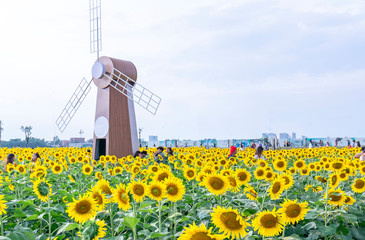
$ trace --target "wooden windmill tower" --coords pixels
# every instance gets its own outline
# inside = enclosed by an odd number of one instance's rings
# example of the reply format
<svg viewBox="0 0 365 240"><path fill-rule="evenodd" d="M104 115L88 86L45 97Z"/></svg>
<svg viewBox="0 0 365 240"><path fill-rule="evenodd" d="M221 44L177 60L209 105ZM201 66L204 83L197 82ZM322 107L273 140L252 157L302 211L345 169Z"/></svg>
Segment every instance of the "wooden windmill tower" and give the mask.
<svg viewBox="0 0 365 240"><path fill-rule="evenodd" d="M136 82L137 78L137 72L136 68L132 62L127 61L104 56L99 58L99 51L101 51L101 4L100 0L90 0L90 53L97 52L97 59L92 67L92 80L87 81L84 77L61 113L56 122L60 131L63 132L85 98L91 89L90 85L92 81L98 87L97 93L96 112L95 117L93 147L93 159L98 159L103 155L113 155L120 157L130 155L139 149L138 142L136 121L134 107L134 102L141 106L151 113L155 114L161 102L161 98Z"/></svg>

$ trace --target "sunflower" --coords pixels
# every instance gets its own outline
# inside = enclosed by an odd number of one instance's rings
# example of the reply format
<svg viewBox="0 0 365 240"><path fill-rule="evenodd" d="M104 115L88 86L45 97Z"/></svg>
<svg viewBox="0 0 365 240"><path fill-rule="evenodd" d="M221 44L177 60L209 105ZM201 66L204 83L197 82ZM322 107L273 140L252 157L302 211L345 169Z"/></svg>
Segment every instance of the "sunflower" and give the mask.
<svg viewBox="0 0 365 240"><path fill-rule="evenodd" d="M203 223L198 227L193 221L193 225L189 224L189 227L184 227L184 231L180 236L178 239L179 240L222 240L226 237L225 236L221 235L213 235L211 232L211 227L208 231L206 227Z"/></svg>
<svg viewBox="0 0 365 240"><path fill-rule="evenodd" d="M246 185L246 186L244 190L246 193L246 197L251 200L257 200L258 196L258 195L254 188L250 185Z"/></svg>
<svg viewBox="0 0 365 240"><path fill-rule="evenodd" d="M340 161L334 161L336 162L332 162L331 165L330 164L332 170L334 171L341 172L345 167L344 163Z"/></svg>
<svg viewBox="0 0 365 240"><path fill-rule="evenodd" d="M328 204L335 206L340 206L344 204L345 198L345 194L341 189L333 190L335 189L330 189L326 195L325 197L328 201Z"/></svg>
<svg viewBox="0 0 365 240"><path fill-rule="evenodd" d="M255 171L254 173L255 177L255 178L259 180L260 179L264 179L265 177L265 175L266 173L264 168L258 167Z"/></svg>
<svg viewBox="0 0 365 240"><path fill-rule="evenodd" d="M115 175L120 174L122 174L123 170L123 168L119 166L118 166L114 168L114 171Z"/></svg>
<svg viewBox="0 0 365 240"><path fill-rule="evenodd" d="M105 221L103 220L97 220L95 223L97 227L97 233L95 237L90 239L93 240L99 240L99 238L103 238L106 234L106 230L107 230Z"/></svg>
<svg viewBox="0 0 365 240"><path fill-rule="evenodd" d="M283 179L278 178L280 179L275 179L272 183L272 184L268 190L270 196L272 200L274 200L279 199L281 195L285 189L285 184L283 180Z"/></svg>
<svg viewBox="0 0 365 240"><path fill-rule="evenodd" d="M230 191L235 193L239 191L240 189L241 184L238 183L238 180L236 176L229 176L231 175L225 177L229 178L228 179L230 186Z"/></svg>
<svg viewBox="0 0 365 240"><path fill-rule="evenodd" d="M265 180L268 181L272 181L273 180L275 176L273 172L271 170L267 170L269 171L266 171L265 176Z"/></svg>
<svg viewBox="0 0 365 240"><path fill-rule="evenodd" d="M93 168L92 166L88 164L84 164L82 168L82 170L83 174L88 175L90 175L92 173L93 169Z"/></svg>
<svg viewBox="0 0 365 240"><path fill-rule="evenodd" d="M12 164L10 163L6 165L6 171L9 173L15 170L15 166Z"/></svg>
<svg viewBox="0 0 365 240"><path fill-rule="evenodd" d="M68 175L68 176L70 180L70 182L75 182L75 179L71 176L73 175Z"/></svg>
<svg viewBox="0 0 365 240"><path fill-rule="evenodd" d="M296 170L300 170L306 167L306 165L305 161L304 161L300 159L301 160L297 160L294 164L295 171Z"/></svg>
<svg viewBox="0 0 365 240"><path fill-rule="evenodd" d="M6 211L7 207L6 202L3 198L4 198L4 195L0 195L0 215L8 213Z"/></svg>
<svg viewBox="0 0 365 240"><path fill-rule="evenodd" d="M271 212L267 210L264 211L259 213L257 217L252 221L252 226L256 232L258 230L258 234L263 236L266 237L270 237L279 235L283 230L284 229L282 217L279 215L275 208L271 211Z"/></svg>
<svg viewBox="0 0 365 240"><path fill-rule="evenodd" d="M193 168L185 168L184 171L184 177L188 180L190 181L196 177L196 170Z"/></svg>
<svg viewBox="0 0 365 240"><path fill-rule="evenodd" d="M97 188L101 189L104 194L106 194L111 195L112 193L110 186L109 181L105 180L106 179L102 179L98 181L96 185L97 187Z"/></svg>
<svg viewBox="0 0 365 240"><path fill-rule="evenodd" d="M69 157L69 162L72 164L76 163L77 159L76 161L76 158L72 157L70 159Z"/></svg>
<svg viewBox="0 0 365 240"><path fill-rule="evenodd" d="M153 164L155 165L151 165L148 169L149 173L150 173L154 174L158 172L160 168L159 168L158 164Z"/></svg>
<svg viewBox="0 0 365 240"><path fill-rule="evenodd" d="M220 174L210 174L212 175L208 175L203 181L204 186L212 193L215 195L218 195L223 194L229 189L230 185L228 180L227 177L224 176Z"/></svg>
<svg viewBox="0 0 365 240"><path fill-rule="evenodd" d="M95 201L97 205L98 211L103 211L105 207L106 202L107 204L107 199L105 195L102 191L95 186L90 190L91 197L92 196Z"/></svg>
<svg viewBox="0 0 365 240"><path fill-rule="evenodd" d="M220 232L223 232L224 234L232 239L236 238L239 239L246 236L247 234L246 230L249 225L248 223L244 221L242 217L239 214L237 210L230 208L232 207L226 208L218 206L216 207L218 208L213 209L213 213L211 213L212 221L215 226L219 228Z"/></svg>
<svg viewBox="0 0 365 240"><path fill-rule="evenodd" d="M133 194L133 197L136 202L142 202L147 192L147 185L143 182L139 180L137 181L132 181L132 182L128 184L128 191Z"/></svg>
<svg viewBox="0 0 365 240"><path fill-rule="evenodd" d="M338 174L336 173L334 173L330 175L329 178L329 187L332 188L336 188L339 184L340 183Z"/></svg>
<svg viewBox="0 0 365 240"><path fill-rule="evenodd" d="M276 160L273 164L275 170L283 172L281 171L283 171L287 169L287 162L283 160Z"/></svg>
<svg viewBox="0 0 365 240"><path fill-rule="evenodd" d="M164 181L166 192L166 198L171 201L174 202L175 202L182 199L185 193L185 187L181 179L173 177L169 177Z"/></svg>
<svg viewBox="0 0 365 240"><path fill-rule="evenodd" d="M156 181L163 182L163 181L173 175L171 174L170 170L166 169L161 169L156 173L155 174L154 178L153 176L153 181Z"/></svg>
<svg viewBox="0 0 365 240"><path fill-rule="evenodd" d="M166 188L164 184L160 182L152 182L148 187L147 191L147 195L152 199L156 200L157 201L161 201L165 196L165 191L164 191Z"/></svg>
<svg viewBox="0 0 365 240"><path fill-rule="evenodd" d="M84 223L88 220L92 219L93 218L97 215L97 205L95 201L91 195L86 194L84 195L80 195L78 200L73 199L73 202L69 203L66 211L70 217L70 218L75 220L78 223Z"/></svg>
<svg viewBox="0 0 365 240"><path fill-rule="evenodd" d="M277 211L281 214L281 215L285 224L294 224L304 219L305 216L309 209L307 207L308 203L306 202L301 203L297 203L297 199L293 200L284 199L284 203L280 204L282 208Z"/></svg>
<svg viewBox="0 0 365 240"><path fill-rule="evenodd" d="M351 196L345 196L345 198L344 203L348 205L351 205L357 201Z"/></svg>
<svg viewBox="0 0 365 240"><path fill-rule="evenodd" d="M103 179L102 173L98 171L98 172L95 173L95 177L100 180Z"/></svg>
<svg viewBox="0 0 365 240"><path fill-rule="evenodd" d="M236 169L235 174L238 184L243 185L247 184L251 180L251 176L249 172L245 169Z"/></svg>
<svg viewBox="0 0 365 240"><path fill-rule="evenodd" d="M115 203L118 203L118 207L126 211L130 208L131 208L129 195L128 194L128 190L127 190L125 185L124 184L120 184L116 186L116 189L113 189L112 194L113 192L113 199Z"/></svg>
<svg viewBox="0 0 365 240"><path fill-rule="evenodd" d="M319 176L315 176L315 179L322 183L326 183L327 181L327 179L323 177Z"/></svg>
<svg viewBox="0 0 365 240"><path fill-rule="evenodd" d="M24 175L26 172L26 166L22 165L18 165L16 168L16 170L20 173Z"/></svg>
<svg viewBox="0 0 365 240"><path fill-rule="evenodd" d="M287 189L291 188L293 186L294 182L293 177L291 175L287 174L281 174L283 175L279 175L279 179L280 178L283 180L284 184L284 188Z"/></svg>
<svg viewBox="0 0 365 240"><path fill-rule="evenodd" d="M307 167L304 167L304 168L300 170L300 175L302 176L309 175L310 172Z"/></svg>
<svg viewBox="0 0 365 240"><path fill-rule="evenodd" d="M353 191L357 193L361 193L365 191L365 178L361 178L359 179L355 179L355 180L351 187Z"/></svg>
<svg viewBox="0 0 365 240"><path fill-rule="evenodd" d="M63 169L63 166L59 164L55 164L52 168L52 172L56 174L58 174L62 173Z"/></svg>
<svg viewBox="0 0 365 240"><path fill-rule="evenodd" d="M46 202L48 201L49 197L52 193L52 189L50 184L44 179L37 179L33 184L33 190L34 192L38 197L41 201Z"/></svg>

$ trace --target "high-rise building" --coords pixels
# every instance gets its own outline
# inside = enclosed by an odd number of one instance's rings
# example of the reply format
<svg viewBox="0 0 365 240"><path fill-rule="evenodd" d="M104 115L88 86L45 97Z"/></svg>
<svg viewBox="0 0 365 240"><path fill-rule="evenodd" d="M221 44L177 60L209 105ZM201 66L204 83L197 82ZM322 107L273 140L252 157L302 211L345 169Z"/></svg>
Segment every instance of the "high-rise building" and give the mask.
<svg viewBox="0 0 365 240"><path fill-rule="evenodd" d="M262 133L262 138L269 138L267 139L277 138L276 134L274 133Z"/></svg>
<svg viewBox="0 0 365 240"><path fill-rule="evenodd" d="M294 132L292 132L292 138L293 140L296 139L296 133Z"/></svg>
<svg viewBox="0 0 365 240"><path fill-rule="evenodd" d="M291 136L287 133L280 133L279 135L280 139L289 139L290 137Z"/></svg>

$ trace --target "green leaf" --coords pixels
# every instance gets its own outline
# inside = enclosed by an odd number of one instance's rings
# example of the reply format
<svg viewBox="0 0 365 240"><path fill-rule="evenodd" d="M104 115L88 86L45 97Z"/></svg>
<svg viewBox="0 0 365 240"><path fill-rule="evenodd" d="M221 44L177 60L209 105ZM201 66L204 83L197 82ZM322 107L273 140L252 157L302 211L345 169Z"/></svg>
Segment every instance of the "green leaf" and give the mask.
<svg viewBox="0 0 365 240"><path fill-rule="evenodd" d="M346 227L342 225L340 225L337 229L336 231L338 234L347 235L350 233L350 230Z"/></svg>
<svg viewBox="0 0 365 240"><path fill-rule="evenodd" d="M284 237L284 240L301 240L300 236L296 235L298 234L293 234L293 235L286 237Z"/></svg>
<svg viewBox="0 0 365 240"><path fill-rule="evenodd" d="M13 215L15 218L26 218L27 217L25 213L19 209L17 208L16 208Z"/></svg>
<svg viewBox="0 0 365 240"><path fill-rule="evenodd" d="M139 219L134 217L128 217L128 216L124 218L124 222L126 226L127 226L133 230L134 230L139 221Z"/></svg>
<svg viewBox="0 0 365 240"><path fill-rule="evenodd" d="M183 215L179 212L177 212L173 214L168 217L168 219L171 219L175 217Z"/></svg>
<svg viewBox="0 0 365 240"><path fill-rule="evenodd" d="M57 235L66 231L70 231L75 229L79 227L79 224L75 223L65 223L64 225L60 227L57 233Z"/></svg>
<svg viewBox="0 0 365 240"><path fill-rule="evenodd" d="M12 240L9 238L4 236L0 236L0 240Z"/></svg>
<svg viewBox="0 0 365 240"><path fill-rule="evenodd" d="M303 228L308 231L308 230L313 229L317 228L316 227L316 226L315 222L311 222L307 223L305 226L301 227Z"/></svg>
<svg viewBox="0 0 365 240"><path fill-rule="evenodd" d="M28 220L26 221L31 220L37 220L39 216L38 214L33 214L35 215L32 215L26 218L25 220Z"/></svg>
<svg viewBox="0 0 365 240"><path fill-rule="evenodd" d="M169 234L170 233L158 233L154 232L156 233L152 233L149 238L157 238L165 236Z"/></svg>
<svg viewBox="0 0 365 240"><path fill-rule="evenodd" d="M8 237L9 239L14 240L34 240L35 238L33 233L31 229L27 228L19 227L15 229L14 230L14 231L9 234Z"/></svg>

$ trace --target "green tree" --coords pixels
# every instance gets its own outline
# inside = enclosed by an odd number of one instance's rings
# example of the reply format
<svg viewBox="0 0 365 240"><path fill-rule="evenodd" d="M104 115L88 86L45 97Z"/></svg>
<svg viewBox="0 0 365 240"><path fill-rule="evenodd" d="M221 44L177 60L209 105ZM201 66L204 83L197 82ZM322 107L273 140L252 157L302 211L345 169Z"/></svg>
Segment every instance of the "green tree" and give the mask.
<svg viewBox="0 0 365 240"><path fill-rule="evenodd" d="M30 126L21 126L20 130L21 128L21 132L22 131L24 132L25 136L26 147L28 147L29 140L32 133L32 131L31 133L32 127Z"/></svg>

